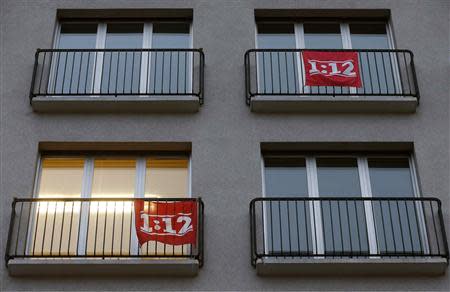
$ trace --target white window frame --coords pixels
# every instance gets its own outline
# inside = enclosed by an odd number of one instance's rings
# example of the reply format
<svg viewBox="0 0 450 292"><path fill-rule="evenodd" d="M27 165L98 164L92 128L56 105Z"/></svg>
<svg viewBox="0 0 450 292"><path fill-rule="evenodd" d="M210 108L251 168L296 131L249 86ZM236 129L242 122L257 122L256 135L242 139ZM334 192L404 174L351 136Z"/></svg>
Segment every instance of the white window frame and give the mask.
<svg viewBox="0 0 450 292"><path fill-rule="evenodd" d="M413 189L413 197L420 198L421 194L413 154L409 155L353 155L349 154L325 155L317 154L319 155L291 155L287 156L279 155L274 156L270 155L265 156L261 155L262 193L262 197L268 197L266 193L265 173L266 175L265 157L277 157L284 158L293 157L305 159L308 190L308 197L312 198L316 198L320 197L316 162L317 158L330 158L334 157L345 158L354 158L357 162L357 167L362 198L372 198L372 191L369 172L368 159L373 158L408 158L411 181ZM314 208L314 212L310 212L311 222L311 240L313 244L313 253L320 256L325 254L325 249L323 237L323 230L321 214L320 202L310 202L310 211ZM369 200L364 202L369 253L373 255L378 253L378 247L374 218L372 212L372 204ZM423 244L423 250L426 254L429 250L426 231L426 227L423 216L418 216L419 223L418 227ZM267 233L268 235L266 220L266 216L263 214L265 240L265 253L269 253ZM416 207L419 211L423 208L420 203L416 203ZM313 214L315 218L312 218Z"/></svg>
<svg viewBox="0 0 450 292"><path fill-rule="evenodd" d="M49 157L72 157L79 158L84 160L83 174L80 198L91 198L92 190L92 185L94 173L94 163L96 158L114 158L115 156L106 155L102 156L83 155L77 156L51 155L39 155L37 164L33 190L33 198L39 198L39 193L42 170L42 160ZM145 192L146 171L147 169L146 163L148 159L156 157L159 158L187 158L188 166L187 198L192 198L192 170L191 155L172 155L168 156L158 155L142 155L136 156L124 154L124 155L136 160L136 168L135 191L134 198L144 198ZM80 209L79 242L81 243L77 247L78 254L85 254L86 245L86 238L88 230L87 227L90 207L89 202L82 202ZM35 214L29 219L31 224L28 224L26 253L30 253L33 232L35 219L37 216L37 203L31 208L31 214ZM130 244L131 248L130 255L136 255L139 253L137 246L137 235L133 233ZM131 228L134 230L135 226L134 216L132 216Z"/></svg>
<svg viewBox="0 0 450 292"><path fill-rule="evenodd" d="M96 43L95 49L105 49L107 33L107 23L143 23L143 36L142 49L152 49L153 31L153 24L159 21L137 21L130 20L122 21L119 19L116 21L107 21L91 20L75 22L73 23L93 23L97 24ZM99 52L96 56L96 69L90 81L92 90L94 92L100 92L101 87L103 63L103 53ZM141 69L139 94L140 93L144 94L151 79L151 69L147 79L147 65L148 58L151 58L151 53L145 54L143 52L141 60ZM187 81L187 92L192 92L193 84L193 61L194 57L192 53L187 67L192 69L188 71ZM60 22L58 20L53 39L53 48L58 50L59 46L61 26L64 21ZM48 87L49 92L54 87L55 79L55 74L57 63L52 61L49 78ZM193 49L193 29L192 20L189 23L189 43L188 48ZM171 20L163 22L172 23L180 23L180 21L169 21ZM95 94L90 95L95 97Z"/></svg>

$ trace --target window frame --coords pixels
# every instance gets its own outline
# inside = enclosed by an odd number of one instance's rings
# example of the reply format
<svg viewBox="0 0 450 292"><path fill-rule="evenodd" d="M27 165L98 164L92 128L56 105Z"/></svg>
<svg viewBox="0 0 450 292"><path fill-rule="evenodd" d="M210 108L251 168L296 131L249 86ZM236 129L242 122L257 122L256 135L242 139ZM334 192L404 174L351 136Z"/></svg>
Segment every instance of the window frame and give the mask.
<svg viewBox="0 0 450 292"><path fill-rule="evenodd" d="M292 158L301 158L305 159L305 164L307 180L308 185L307 190L309 198L320 198L316 158L356 158L358 175L362 198L372 198L372 192L369 169L368 160L372 158L408 158L409 168L413 193L413 197L417 198L422 197L420 187L418 175L415 163L415 158L413 154L370 154L372 153L360 154L296 154L292 155L274 154L267 154L261 153L262 196L266 198L270 197L266 193L265 173L266 174L265 158L269 157ZM315 202L309 202L309 209L315 211L309 212L311 217L310 224L311 230L316 230L316 236L311 236L312 250L315 254L325 254L325 250L323 234L323 226L320 202ZM377 254L378 250L378 245L373 212L371 201L365 201L364 205L368 242L368 250L370 254ZM426 228L423 216L418 216L420 236L424 245L423 250L428 252L429 248L427 239ZM269 253L268 225L266 221L266 215L263 219L264 224L265 244L265 254ZM423 207L419 204L416 204L416 208L420 211Z"/></svg>
<svg viewBox="0 0 450 292"><path fill-rule="evenodd" d="M84 162L83 171L83 175L80 198L92 198L92 185L94 173L94 166L95 158L101 158L128 157L133 157L136 161L136 167L135 190L134 198L145 198L145 178L147 166L146 165L147 159L156 157L159 158L163 157L168 158L186 158L188 163L187 170L188 174L187 191L187 198L192 198L192 168L191 155L186 153L186 155L162 155L153 154L143 155L137 155L124 153L117 155L110 155L106 154L102 155L83 154L77 155L47 155L39 154L35 172L35 177L32 195L32 198L38 198L42 171L42 163L43 159L51 157L78 157L83 158ZM89 205L85 203L81 203L80 210L80 214L81 218L79 228L79 242L81 243L77 248L77 253L81 254L85 253L86 245L86 237L89 231L87 227L89 214ZM27 232L27 242L26 251L30 253L31 247L35 219L38 215L36 211L37 205L30 209L31 214L30 221ZM137 236L133 233L130 244L132 248L129 255L137 255L139 251L137 247ZM135 229L134 215L131 222L131 227Z"/></svg>
<svg viewBox="0 0 450 292"><path fill-rule="evenodd" d="M352 49L350 28L350 24L355 22L360 23L377 23L384 22L386 29L386 34L388 42L388 49L395 50L396 48L392 27L390 19L380 20L363 20L351 19L347 20L339 19L324 19L319 20L315 19L303 19L295 21L258 21L255 17L255 48L259 50L258 41L258 23L291 23L294 27L294 34L293 34L296 46L296 49L306 49L305 43L304 30L303 26L305 22L312 23L316 22L319 23L338 23L340 27L340 32L342 43L342 49ZM304 93L309 93L311 89L310 87L305 85L305 71L302 67L302 63L298 54L296 57L296 66L298 74L297 83L298 88L304 88ZM394 54L392 58L392 66L394 83L397 88L401 87L400 73L398 71L398 64L396 55ZM352 97L358 97L357 92L357 88L353 87L349 87L349 92ZM259 70L257 70L257 82L258 86L262 84L259 74ZM257 65L260 61L257 55ZM259 87L258 91L262 91Z"/></svg>
<svg viewBox="0 0 450 292"><path fill-rule="evenodd" d="M115 23L143 23L142 42L142 49L152 49L153 31L153 25L155 22L174 23L189 23L189 40L188 49L193 49L193 26L192 19L190 22L177 20L171 21L130 20L113 19L111 20L91 20L87 19L86 21L81 20L75 21L58 20L55 27L52 46L53 49L59 49L59 46L62 24L67 23L93 23L97 24L96 41L95 49L105 49L107 32L107 24L112 22ZM93 73L90 81L93 92L100 92L103 72L102 73L103 65L103 53L98 53L96 63L98 64ZM145 65L141 67L139 86L139 93L145 93L148 83L151 79L150 74L147 79L147 68ZM49 75L48 90L54 86L55 81L55 74L57 62L52 62ZM188 70L189 74L187 82L187 91L190 92L192 91L194 79L192 70ZM141 60L141 64L147 64L149 57L151 60L151 53L147 54L148 55L143 54ZM188 66L192 67L194 55L192 55L188 60L190 64ZM94 93L90 96L96 96Z"/></svg>

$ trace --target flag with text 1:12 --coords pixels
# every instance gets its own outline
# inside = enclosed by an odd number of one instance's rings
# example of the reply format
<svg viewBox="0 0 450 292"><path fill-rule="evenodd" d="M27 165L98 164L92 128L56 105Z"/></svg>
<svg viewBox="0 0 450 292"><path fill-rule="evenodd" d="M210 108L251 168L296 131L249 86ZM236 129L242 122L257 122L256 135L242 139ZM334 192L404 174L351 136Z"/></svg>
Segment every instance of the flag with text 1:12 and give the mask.
<svg viewBox="0 0 450 292"><path fill-rule="evenodd" d="M140 246L149 241L155 241L167 244L174 245L192 244L194 246L196 245L197 235L197 201L158 201L134 200L135 216L135 228Z"/></svg>
<svg viewBox="0 0 450 292"><path fill-rule="evenodd" d="M362 87L362 84L359 69L358 55L357 52L322 51L306 51L308 50L302 52L303 63L305 68L305 86L334 86L357 87L357 88Z"/></svg>

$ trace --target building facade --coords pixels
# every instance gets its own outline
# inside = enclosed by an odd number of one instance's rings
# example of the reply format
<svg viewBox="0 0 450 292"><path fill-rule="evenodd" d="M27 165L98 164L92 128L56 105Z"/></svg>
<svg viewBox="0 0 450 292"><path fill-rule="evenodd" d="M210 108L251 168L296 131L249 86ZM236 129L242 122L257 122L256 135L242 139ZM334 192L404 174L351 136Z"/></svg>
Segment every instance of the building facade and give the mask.
<svg viewBox="0 0 450 292"><path fill-rule="evenodd" d="M446 291L450 290L446 228L450 222L449 171L449 25L450 5L448 1L302 1L119 1L1 1L1 185L1 250L6 254L1 270L1 291L197 290L425 290ZM311 83L311 73L326 76L359 77L359 83L318 85ZM314 54L308 63L305 52Z"/></svg>

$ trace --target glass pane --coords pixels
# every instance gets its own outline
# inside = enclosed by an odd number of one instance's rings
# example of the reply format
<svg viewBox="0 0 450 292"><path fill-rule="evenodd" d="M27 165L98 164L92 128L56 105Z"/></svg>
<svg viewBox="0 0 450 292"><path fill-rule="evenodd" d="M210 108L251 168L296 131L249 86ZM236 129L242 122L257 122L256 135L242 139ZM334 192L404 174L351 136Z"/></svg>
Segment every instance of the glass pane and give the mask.
<svg viewBox="0 0 450 292"><path fill-rule="evenodd" d="M184 52L174 51L172 52L166 51L164 52L155 52L151 54L151 67L149 75L149 79L150 91L157 93L176 94L181 93L185 94L191 92L192 78L192 64L194 56L193 52ZM175 48L186 49L191 47L190 23L153 23L152 47L158 49Z"/></svg>
<svg viewBox="0 0 450 292"><path fill-rule="evenodd" d="M33 255L72 255L76 254L77 248L77 240L79 231L80 209L81 206L79 202L50 202L40 202L33 205L36 207L33 228L30 234L30 253ZM38 194L38 198L44 198L48 199L57 198L81 198L81 193L84 164L84 160L76 158L44 158L41 162L41 169Z"/></svg>
<svg viewBox="0 0 450 292"><path fill-rule="evenodd" d="M135 233L132 229L133 203L113 199L103 202L90 202L87 235L87 239L86 254L92 255L107 254L105 255L129 254L130 250L131 237ZM136 161L133 159L127 159L95 159L94 164L94 170L92 182L92 198L133 198L135 193L136 173Z"/></svg>
<svg viewBox="0 0 450 292"><path fill-rule="evenodd" d="M322 23L319 22L315 23L304 23L303 27L304 29L304 36L305 48L310 49L342 49L343 47L341 32L339 23ZM329 94L334 92L339 93L344 92L348 92L348 88L335 87L329 86L313 86L315 87L310 87L305 91L309 91L312 93L322 94L326 93Z"/></svg>
<svg viewBox="0 0 450 292"><path fill-rule="evenodd" d="M139 91L141 68L141 62L142 52L105 52L103 56L102 76L101 87L102 93L138 93ZM108 49L134 49L143 47L143 23L111 23L107 25L107 32L105 46Z"/></svg>
<svg viewBox="0 0 450 292"><path fill-rule="evenodd" d="M295 93L298 86L298 55L293 52L260 52L256 53L258 68L258 91L261 93L274 94L272 93L282 94ZM259 23L257 26L257 44L259 49L296 49L296 44L294 30L294 24L290 23Z"/></svg>
<svg viewBox="0 0 450 292"><path fill-rule="evenodd" d="M189 181L188 158L166 158L148 158L146 164L145 193L145 197L150 198L189 198ZM143 254L158 254L162 255L166 254L181 255L187 255L191 253L192 246L190 244L178 245L174 245L166 244L154 241L149 241L141 246L140 251Z"/></svg>
<svg viewBox="0 0 450 292"><path fill-rule="evenodd" d="M147 165L145 187L145 197L170 198L180 198L189 197L189 181L188 160L187 158L171 159L148 158L147 161Z"/></svg>
<svg viewBox="0 0 450 292"><path fill-rule="evenodd" d="M418 253L422 252L423 246L420 231L419 219L421 215L419 206L412 202L394 200L390 201L375 202L373 208L378 245L381 253ZM408 158L369 158L369 170L373 197L381 198L398 197L414 197L412 181Z"/></svg>
<svg viewBox="0 0 450 292"><path fill-rule="evenodd" d="M332 200L323 200L320 206L323 220L324 240L325 252L336 254L343 252L362 253L367 253L368 249L367 234L364 205L363 201L346 200L342 201ZM317 172L319 188L319 196L323 198L357 197L361 197L361 193L359 179L358 167L356 158L317 158Z"/></svg>
<svg viewBox="0 0 450 292"><path fill-rule="evenodd" d="M49 84L49 92L53 92L58 94L83 93L90 92L92 88L93 68L95 61L95 57L93 52L61 52L52 54L52 58L53 82ZM58 43L58 49L93 49L96 47L97 27L97 23L62 23Z"/></svg>
<svg viewBox="0 0 450 292"><path fill-rule="evenodd" d="M283 201L263 202L265 229L265 237L266 245L270 253L312 253L313 246L311 236L310 203L306 201L293 201ZM303 158L295 159L277 159L265 158L265 193L266 197L308 197L308 190L305 160Z"/></svg>
<svg viewBox="0 0 450 292"><path fill-rule="evenodd" d="M394 69L397 63L394 54L386 52L361 52L359 54L362 80L364 87L358 89L359 94L364 92L380 94L385 93L395 93ZM390 49L385 23L350 23L350 28L352 48L357 49Z"/></svg>

